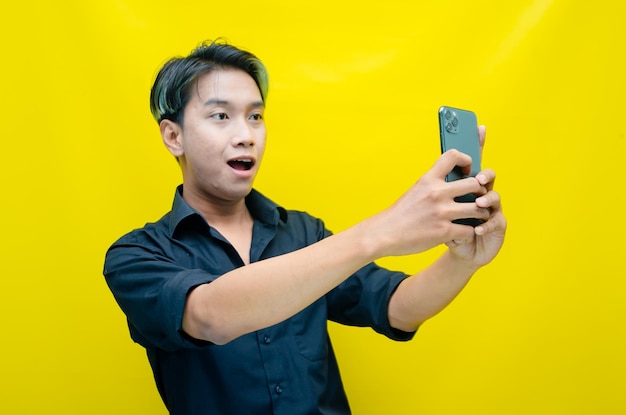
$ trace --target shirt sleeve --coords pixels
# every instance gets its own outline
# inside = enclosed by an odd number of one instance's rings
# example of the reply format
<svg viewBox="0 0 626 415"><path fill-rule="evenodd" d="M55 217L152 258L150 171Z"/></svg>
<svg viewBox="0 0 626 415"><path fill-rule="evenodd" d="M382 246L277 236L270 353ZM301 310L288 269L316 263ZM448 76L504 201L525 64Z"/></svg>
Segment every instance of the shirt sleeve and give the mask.
<svg viewBox="0 0 626 415"><path fill-rule="evenodd" d="M393 340L402 341L412 340L416 332L405 332L391 327L388 317L388 308L390 299L398 286L408 275L404 273L393 271L383 268L372 262L362 268L326 295L328 307L328 318L332 321L342 324L363 327L369 327ZM326 229L322 221L317 222L318 227L317 231L319 239L333 235L331 231Z"/></svg>
<svg viewBox="0 0 626 415"><path fill-rule="evenodd" d="M342 324L365 327L369 327L393 340L402 341L411 340L416 332L405 332L391 327L388 317L388 306L391 297L399 285L408 275L404 273L391 271L383 268L374 263L370 263L362 268L337 287L327 294L329 319Z"/></svg>
<svg viewBox="0 0 626 415"><path fill-rule="evenodd" d="M112 245L106 255L104 270L105 279L115 298L127 318L131 336L134 341L145 347L156 347L166 350L203 347L212 343L195 340L183 332L182 321L185 303L189 291L199 285L213 281L218 277L198 269L185 269L160 252L158 245L151 245L149 239L131 233Z"/></svg>

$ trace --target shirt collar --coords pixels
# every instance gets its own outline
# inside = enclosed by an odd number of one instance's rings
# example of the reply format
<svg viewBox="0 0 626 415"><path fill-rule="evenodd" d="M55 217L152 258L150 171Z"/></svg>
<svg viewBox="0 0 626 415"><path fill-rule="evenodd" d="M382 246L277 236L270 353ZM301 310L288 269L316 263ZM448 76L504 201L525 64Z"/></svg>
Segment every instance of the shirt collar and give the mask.
<svg viewBox="0 0 626 415"><path fill-rule="evenodd" d="M254 218L262 222L272 225L277 225L279 221L287 222L288 215L286 210L269 199L253 188L250 193L245 198L247 206ZM171 237L182 221L189 217L195 216L204 220L199 212L191 207L187 203L183 198L183 185L179 185L176 189L169 222L169 233Z"/></svg>

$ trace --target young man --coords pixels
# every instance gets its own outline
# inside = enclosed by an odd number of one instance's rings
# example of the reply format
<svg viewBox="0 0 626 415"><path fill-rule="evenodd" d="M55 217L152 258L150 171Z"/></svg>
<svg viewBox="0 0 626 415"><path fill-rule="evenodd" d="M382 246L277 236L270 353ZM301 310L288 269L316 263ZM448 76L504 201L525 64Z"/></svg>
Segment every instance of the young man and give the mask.
<svg viewBox="0 0 626 415"><path fill-rule="evenodd" d="M349 325L368 326L394 340L410 340L421 323L441 311L464 287L474 272L492 260L502 245L506 227L498 194L492 190L496 173L485 169L475 177L447 183L444 176L458 165L469 171L471 158L454 150L443 154L423 177L389 208L333 236L319 220L302 212L285 210L251 188L264 154L266 134L263 114L268 85L265 68L254 55L223 43L204 43L186 57L169 60L158 74L151 92L151 108L167 150L179 160L184 183L176 189L172 210L159 220L122 237L107 251L104 272L108 285L127 317L132 338L146 349L161 396L171 414L346 414L350 412L326 327L328 319ZM383 269L371 262L384 256L414 254L445 243L449 249L432 265L412 277ZM452 223L454 219L472 217L486 221L476 228ZM478 195L475 203L455 203L454 197L470 193ZM486 132L480 128L481 145Z"/></svg>

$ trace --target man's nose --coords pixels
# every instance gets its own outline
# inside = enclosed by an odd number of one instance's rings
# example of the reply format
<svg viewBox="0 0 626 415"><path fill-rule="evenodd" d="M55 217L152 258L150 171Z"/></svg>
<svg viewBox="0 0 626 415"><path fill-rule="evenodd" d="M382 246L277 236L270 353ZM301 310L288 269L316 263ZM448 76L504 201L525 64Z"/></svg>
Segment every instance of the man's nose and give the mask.
<svg viewBox="0 0 626 415"><path fill-rule="evenodd" d="M254 135L252 131L252 127L246 120L242 120L237 122L235 128L233 132L233 145L236 146L246 146L244 147L254 146L255 142Z"/></svg>

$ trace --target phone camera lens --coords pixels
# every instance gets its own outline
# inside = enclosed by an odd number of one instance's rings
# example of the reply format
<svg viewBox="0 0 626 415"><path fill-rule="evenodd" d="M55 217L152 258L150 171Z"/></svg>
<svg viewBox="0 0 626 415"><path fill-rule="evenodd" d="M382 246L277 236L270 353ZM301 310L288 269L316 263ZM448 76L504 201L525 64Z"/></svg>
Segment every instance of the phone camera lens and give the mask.
<svg viewBox="0 0 626 415"><path fill-rule="evenodd" d="M447 132L451 132L453 128L450 122L447 122L446 125L446 130Z"/></svg>
<svg viewBox="0 0 626 415"><path fill-rule="evenodd" d="M456 118L455 117L452 121L452 125L453 127L457 127L458 125L458 119Z"/></svg>
<svg viewBox="0 0 626 415"><path fill-rule="evenodd" d="M447 120L451 120L450 119L452 116L452 114L450 110L446 110L444 115Z"/></svg>

